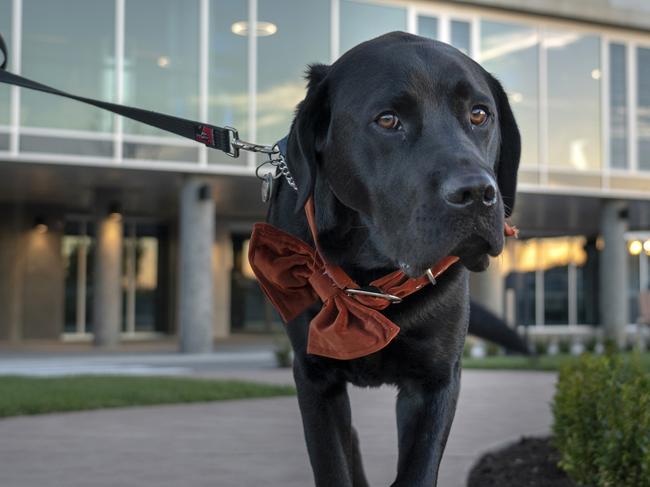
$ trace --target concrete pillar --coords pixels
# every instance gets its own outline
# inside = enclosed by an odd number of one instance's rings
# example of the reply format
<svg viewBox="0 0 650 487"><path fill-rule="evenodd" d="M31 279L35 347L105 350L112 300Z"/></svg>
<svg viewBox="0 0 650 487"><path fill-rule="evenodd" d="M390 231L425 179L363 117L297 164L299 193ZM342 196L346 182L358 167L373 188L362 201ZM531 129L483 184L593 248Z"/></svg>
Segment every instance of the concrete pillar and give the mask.
<svg viewBox="0 0 650 487"><path fill-rule="evenodd" d="M180 351L184 353L208 353L212 350L214 318L214 286L212 258L215 228L215 209L209 180L199 177L193 176L186 179L181 190L180 201L180 232L179 303Z"/></svg>
<svg viewBox="0 0 650 487"><path fill-rule="evenodd" d="M213 248L213 276L215 285L214 288L214 338L227 338L230 334L231 322L230 318L231 298L231 275L233 263L232 242L230 233L224 225L218 225L216 230L215 241Z"/></svg>
<svg viewBox="0 0 650 487"><path fill-rule="evenodd" d="M114 347L119 343L122 319L122 288L121 284L123 240L123 223L121 214L115 212L108 215L105 211L98 216L95 258L93 311L93 324L95 345L102 347ZM106 210L105 205L99 204L99 210Z"/></svg>
<svg viewBox="0 0 650 487"><path fill-rule="evenodd" d="M601 217L601 231L604 243L600 261L600 310L601 320L606 338L615 342L619 347L623 347L625 343L625 329L628 322L628 307L627 290L628 286L627 269L627 251L625 239L625 233L628 228L627 204L620 201L607 201L604 206Z"/></svg>
<svg viewBox="0 0 650 487"><path fill-rule="evenodd" d="M498 256L497 258L490 258L490 266L483 272L470 274L470 293L471 299L482 305L500 317L504 318L504 281L501 266L501 260Z"/></svg>

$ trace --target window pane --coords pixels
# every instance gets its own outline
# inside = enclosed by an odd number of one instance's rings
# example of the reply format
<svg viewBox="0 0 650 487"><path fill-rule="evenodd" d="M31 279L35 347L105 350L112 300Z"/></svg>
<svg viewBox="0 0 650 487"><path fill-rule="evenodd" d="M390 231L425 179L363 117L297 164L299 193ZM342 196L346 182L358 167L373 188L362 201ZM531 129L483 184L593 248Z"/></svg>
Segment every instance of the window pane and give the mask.
<svg viewBox="0 0 650 487"><path fill-rule="evenodd" d="M114 36L115 3L102 0L63 0L55 2L48 0L23 0L23 11L22 73L27 77L75 94L110 101L114 100L115 89ZM113 116L108 112L63 98L22 89L21 98L21 124L25 126L107 132L112 130Z"/></svg>
<svg viewBox="0 0 650 487"><path fill-rule="evenodd" d="M305 84L304 76L308 64L316 62L329 63L329 24L330 12L329 3L318 0L260 0L258 6L258 21L270 22L278 27L274 35L258 37L258 84L257 107L257 140L262 143L272 143L285 136L288 132L296 105L304 98Z"/></svg>
<svg viewBox="0 0 650 487"><path fill-rule="evenodd" d="M492 73L500 80L508 94L522 137L522 148L521 165L534 166L538 164L538 116L539 112L538 97L538 64L539 60L538 51L538 34L536 29L525 25L485 21L481 22L480 57L481 63L488 72Z"/></svg>
<svg viewBox="0 0 650 487"><path fill-rule="evenodd" d="M598 254L595 238L586 243L584 248L587 256L586 262L582 265L578 265L576 269L577 285L577 300L578 324L587 324L595 326L599 324L599 304L598 295L599 291L598 260Z"/></svg>
<svg viewBox="0 0 650 487"><path fill-rule="evenodd" d="M406 31L406 12L405 8L383 6L363 3L359 3L348 0L342 0L340 7L340 52L342 53L362 42L388 32L399 30Z"/></svg>
<svg viewBox="0 0 650 487"><path fill-rule="evenodd" d="M544 323L547 325L568 325L568 269L565 265L560 267L554 267L549 269L544 272Z"/></svg>
<svg viewBox="0 0 650 487"><path fill-rule="evenodd" d="M549 165L567 167L579 170L599 169L601 165L600 146L600 38L596 36L583 36L569 32L550 32L545 35L544 45L548 54L548 117Z"/></svg>
<svg viewBox="0 0 650 487"><path fill-rule="evenodd" d="M422 16L418 16L418 35L426 37L433 39L438 39L438 20L436 17Z"/></svg>
<svg viewBox="0 0 650 487"><path fill-rule="evenodd" d="M238 128L241 139L250 140L248 132L248 78L247 59L248 39L246 35L239 35L232 32L232 26L237 22L247 22L248 16L247 2L227 0L213 0L210 4L209 80L209 95L208 122L221 126L226 125ZM246 164L246 157L234 159L217 150L208 150L209 162Z"/></svg>
<svg viewBox="0 0 650 487"><path fill-rule="evenodd" d="M12 8L12 0L0 0L0 30L6 42L8 50L11 54L12 42L11 32ZM10 88L5 85L0 85L0 125L9 125L10 121ZM8 64L8 69L12 68L11 57ZM2 144L0 142L0 150L3 150Z"/></svg>
<svg viewBox="0 0 650 487"><path fill-rule="evenodd" d="M465 54L470 56L470 26L469 22L453 20L451 23L451 44Z"/></svg>
<svg viewBox="0 0 650 487"><path fill-rule="evenodd" d="M616 168L628 168L627 155L628 129L627 126L627 87L626 58L627 50L625 45L613 43L609 45L609 82L610 86L609 90L610 100L610 166Z"/></svg>
<svg viewBox="0 0 650 487"><path fill-rule="evenodd" d="M650 48L639 48L637 52L637 70L638 100L638 114L637 118L638 122L638 162L639 168L646 170L650 170Z"/></svg>
<svg viewBox="0 0 650 487"><path fill-rule="evenodd" d="M185 0L181 2L174 0L139 0L126 2L125 9L125 52L124 99L126 104L162 112L185 118L198 119L199 55L199 5L197 0ZM152 134L170 136L170 134L136 122L124 120L124 131L133 134Z"/></svg>
<svg viewBox="0 0 650 487"><path fill-rule="evenodd" d="M533 326L536 324L535 313L535 295L536 289L535 272L511 272L506 278L506 289L513 289L515 293L516 313L516 322L518 326Z"/></svg>

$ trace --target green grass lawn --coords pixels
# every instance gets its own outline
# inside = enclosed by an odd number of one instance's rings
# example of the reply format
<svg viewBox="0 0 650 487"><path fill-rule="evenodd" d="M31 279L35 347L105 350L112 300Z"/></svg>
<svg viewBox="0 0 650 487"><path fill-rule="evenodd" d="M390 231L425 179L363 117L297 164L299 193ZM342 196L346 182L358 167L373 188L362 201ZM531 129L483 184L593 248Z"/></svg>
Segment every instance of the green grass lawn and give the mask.
<svg viewBox="0 0 650 487"><path fill-rule="evenodd" d="M294 387L252 383L239 381L164 377L101 376L79 376L48 378L42 378L11 376L0 376L0 418L21 415L32 415L56 412L164 404L201 402L259 398L293 395L295 391Z"/></svg>
<svg viewBox="0 0 650 487"><path fill-rule="evenodd" d="M562 354L553 356L545 355L537 357L511 356L491 356L483 358L463 358L463 367L469 369L489 369L493 370L497 369L508 370L529 370L556 371L563 363L576 359L576 357L565 354ZM650 372L650 353L645 353L638 356L644 368ZM625 352L624 356L628 358L632 358L633 354Z"/></svg>

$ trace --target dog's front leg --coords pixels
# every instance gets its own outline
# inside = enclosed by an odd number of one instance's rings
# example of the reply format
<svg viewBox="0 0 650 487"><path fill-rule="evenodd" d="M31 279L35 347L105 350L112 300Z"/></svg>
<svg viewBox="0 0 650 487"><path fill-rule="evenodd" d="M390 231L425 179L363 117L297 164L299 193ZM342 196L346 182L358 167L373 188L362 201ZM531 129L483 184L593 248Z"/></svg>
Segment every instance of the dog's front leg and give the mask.
<svg viewBox="0 0 650 487"><path fill-rule="evenodd" d="M455 412L460 382L460 369L455 366L450 378L441 385L437 386L410 383L401 387L397 402L397 414L399 453L397 478L391 487L435 487L437 483L438 471Z"/></svg>
<svg viewBox="0 0 650 487"><path fill-rule="evenodd" d="M357 434L351 423L351 414L349 398L345 382L334 382L316 381L309 378L305 372L304 365L298 359L294 363L294 372L307 447L317 487L368 487L362 465Z"/></svg>

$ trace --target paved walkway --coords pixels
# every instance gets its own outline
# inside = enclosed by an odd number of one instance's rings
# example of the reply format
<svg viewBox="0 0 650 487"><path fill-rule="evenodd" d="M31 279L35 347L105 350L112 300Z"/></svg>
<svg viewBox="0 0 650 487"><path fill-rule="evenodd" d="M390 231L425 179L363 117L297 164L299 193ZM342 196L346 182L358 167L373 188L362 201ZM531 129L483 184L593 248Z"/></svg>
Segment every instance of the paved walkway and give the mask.
<svg viewBox="0 0 650 487"><path fill-rule="evenodd" d="M108 487L123 486L146 487L302 487L313 485L304 445L296 398L290 398L95 411L0 420L0 487ZM439 487L464 487L468 469L482 452L523 435L545 434L549 431L550 419L549 404L553 391L555 374L524 372L464 371L459 406L441 471ZM351 389L355 425L359 430L367 475L372 486L388 485L393 480L396 461L396 432L394 416L394 390L387 388L369 390ZM179 356L153 357L85 357L97 366L127 369L136 365L147 369L172 368L177 373L218 377L232 377L281 383L291 382L290 372L265 366L269 356L261 354L252 362L214 364L214 360ZM45 358L23 357L0 361L0 374L20 365L43 371ZM77 372L83 363L75 360L58 366Z"/></svg>

